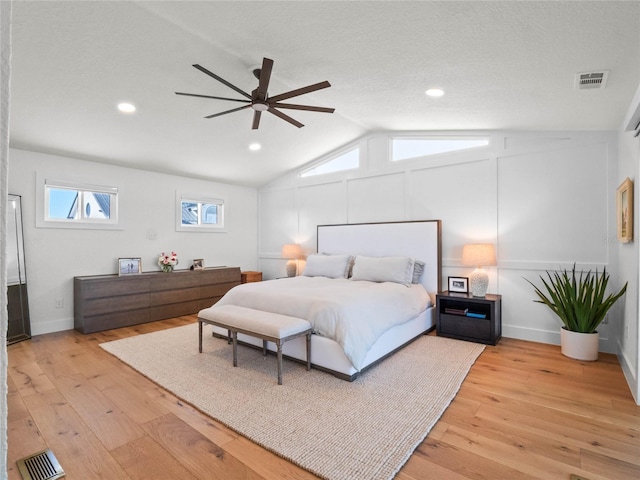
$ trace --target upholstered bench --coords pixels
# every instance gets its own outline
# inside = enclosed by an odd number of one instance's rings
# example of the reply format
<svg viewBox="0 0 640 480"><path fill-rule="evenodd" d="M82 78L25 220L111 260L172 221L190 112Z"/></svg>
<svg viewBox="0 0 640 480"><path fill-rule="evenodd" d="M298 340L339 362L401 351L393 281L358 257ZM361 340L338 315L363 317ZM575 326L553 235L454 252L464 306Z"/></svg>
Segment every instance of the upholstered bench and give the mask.
<svg viewBox="0 0 640 480"><path fill-rule="evenodd" d="M234 305L226 305L214 306L202 310L198 313L199 333L199 352L202 353L203 324L205 323L217 326L228 330L232 338L233 348L233 366L237 367L237 334L240 333L259 338L263 340L263 356L267 353L267 341L273 341L277 347L277 364L278 384L282 385L282 345L289 340L306 334L307 356L307 370L310 370L310 355L312 326L307 320L294 317L262 311Z"/></svg>

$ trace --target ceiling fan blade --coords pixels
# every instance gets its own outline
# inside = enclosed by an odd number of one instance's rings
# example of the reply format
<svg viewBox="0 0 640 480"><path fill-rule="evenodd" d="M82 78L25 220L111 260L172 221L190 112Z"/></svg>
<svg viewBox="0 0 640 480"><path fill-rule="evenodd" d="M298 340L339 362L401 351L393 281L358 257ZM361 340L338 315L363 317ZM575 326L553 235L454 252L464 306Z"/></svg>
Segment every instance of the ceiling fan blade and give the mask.
<svg viewBox="0 0 640 480"><path fill-rule="evenodd" d="M292 104L282 103L276 103L272 105L272 107L289 109L302 110L308 111L330 113L334 113L335 108L320 107L303 105Z"/></svg>
<svg viewBox="0 0 640 480"><path fill-rule="evenodd" d="M180 92L175 92L176 95L190 96L204 98L223 100L233 101L245 103L250 103L250 101L248 100L230 98L213 96L197 94L193 94Z"/></svg>
<svg viewBox="0 0 640 480"><path fill-rule="evenodd" d="M216 117L241 110L248 108L252 105L248 104L243 106L233 109L218 113L203 117L206 118L208 118L207 119Z"/></svg>
<svg viewBox="0 0 640 480"><path fill-rule="evenodd" d="M269 102L276 102L315 91L326 88L330 87L331 85L328 81L324 81L319 83L300 88L292 91L283 93L269 98Z"/></svg>
<svg viewBox="0 0 640 480"><path fill-rule="evenodd" d="M303 127L304 125L296 120L281 112L272 107L269 107L267 111L290 123L295 126L299 128Z"/></svg>
<svg viewBox="0 0 640 480"><path fill-rule="evenodd" d="M273 60L264 57L260 73L259 83L257 91L257 99L262 100L266 100L267 96L268 87L272 70L273 64Z"/></svg>
<svg viewBox="0 0 640 480"><path fill-rule="evenodd" d="M197 64L195 64L192 66L199 70L217 80L232 89L246 97L250 99L252 98L251 95L245 92L212 72L201 66Z"/></svg>
<svg viewBox="0 0 640 480"><path fill-rule="evenodd" d="M255 111L254 114L253 120L252 129L258 129L262 112L260 111Z"/></svg>

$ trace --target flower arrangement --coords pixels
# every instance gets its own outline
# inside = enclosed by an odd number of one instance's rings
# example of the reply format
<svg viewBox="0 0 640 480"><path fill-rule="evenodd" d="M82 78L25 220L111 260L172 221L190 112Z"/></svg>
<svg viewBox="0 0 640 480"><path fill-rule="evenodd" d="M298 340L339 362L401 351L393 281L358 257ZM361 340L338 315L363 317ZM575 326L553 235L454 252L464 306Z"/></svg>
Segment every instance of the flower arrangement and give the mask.
<svg viewBox="0 0 640 480"><path fill-rule="evenodd" d="M158 264L161 268L163 272L167 273L173 270L174 266L178 264L177 254L172 251L171 254L166 254L162 252L158 259Z"/></svg>

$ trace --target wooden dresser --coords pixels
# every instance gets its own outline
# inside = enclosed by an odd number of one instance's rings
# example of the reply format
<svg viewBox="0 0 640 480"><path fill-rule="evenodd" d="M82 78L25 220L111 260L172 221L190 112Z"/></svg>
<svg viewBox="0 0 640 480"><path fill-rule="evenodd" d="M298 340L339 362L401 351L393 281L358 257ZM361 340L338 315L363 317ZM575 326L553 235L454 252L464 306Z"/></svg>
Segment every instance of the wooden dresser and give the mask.
<svg viewBox="0 0 640 480"><path fill-rule="evenodd" d="M123 276L109 275L74 277L74 328L85 334L100 331L128 326L195 313L214 304L231 288L241 283L240 267L221 267L199 270L180 270L170 273L154 272Z"/></svg>

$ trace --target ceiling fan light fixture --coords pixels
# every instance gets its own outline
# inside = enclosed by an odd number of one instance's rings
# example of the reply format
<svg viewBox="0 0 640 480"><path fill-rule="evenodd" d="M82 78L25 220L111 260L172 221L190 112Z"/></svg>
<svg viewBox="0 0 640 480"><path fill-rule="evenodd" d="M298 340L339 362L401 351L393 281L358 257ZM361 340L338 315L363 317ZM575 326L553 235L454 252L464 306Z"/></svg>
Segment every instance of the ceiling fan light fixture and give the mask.
<svg viewBox="0 0 640 480"><path fill-rule="evenodd" d="M256 111L262 112L268 110L269 106L267 103L259 102L254 102L253 104L252 102L251 108Z"/></svg>

